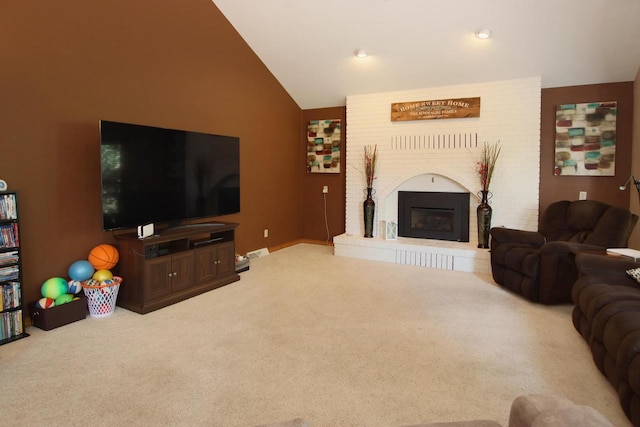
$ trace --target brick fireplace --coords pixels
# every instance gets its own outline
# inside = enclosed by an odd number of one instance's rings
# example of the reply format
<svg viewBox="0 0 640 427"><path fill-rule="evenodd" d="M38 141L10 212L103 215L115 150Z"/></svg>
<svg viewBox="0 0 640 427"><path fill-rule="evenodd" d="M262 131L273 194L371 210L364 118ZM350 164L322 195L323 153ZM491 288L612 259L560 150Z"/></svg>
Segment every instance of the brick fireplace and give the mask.
<svg viewBox="0 0 640 427"><path fill-rule="evenodd" d="M492 224L530 230L537 229L540 140L540 77L514 80L396 92L351 96L347 97L346 194L345 233L334 237L335 255L345 256L455 270L485 273L490 272L488 250L477 250L476 208L478 203L479 181L475 171L475 163L484 142L501 141L502 150L490 189L493 194L491 204L494 210ZM469 194L468 219L469 242L403 237L392 240L385 239L384 224L399 221L398 196L399 192L444 192ZM391 103L467 97L481 97L481 110L479 118L429 120L397 122L390 122ZM378 145L378 165L374 184L376 205L374 238L364 238L362 203L365 178L363 171L363 147L373 144Z"/></svg>

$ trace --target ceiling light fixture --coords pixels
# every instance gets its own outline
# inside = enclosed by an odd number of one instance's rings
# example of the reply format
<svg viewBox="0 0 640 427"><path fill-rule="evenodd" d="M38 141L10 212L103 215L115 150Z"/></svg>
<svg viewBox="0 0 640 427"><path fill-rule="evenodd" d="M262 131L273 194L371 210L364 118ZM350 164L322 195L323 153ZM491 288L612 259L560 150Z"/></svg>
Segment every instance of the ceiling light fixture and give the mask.
<svg viewBox="0 0 640 427"><path fill-rule="evenodd" d="M356 56L359 58L364 58L368 55L366 50L361 48L359 48L354 51L355 56Z"/></svg>
<svg viewBox="0 0 640 427"><path fill-rule="evenodd" d="M475 31L475 36L479 39L485 40L490 38L492 34L492 32L490 29L486 28L480 28Z"/></svg>

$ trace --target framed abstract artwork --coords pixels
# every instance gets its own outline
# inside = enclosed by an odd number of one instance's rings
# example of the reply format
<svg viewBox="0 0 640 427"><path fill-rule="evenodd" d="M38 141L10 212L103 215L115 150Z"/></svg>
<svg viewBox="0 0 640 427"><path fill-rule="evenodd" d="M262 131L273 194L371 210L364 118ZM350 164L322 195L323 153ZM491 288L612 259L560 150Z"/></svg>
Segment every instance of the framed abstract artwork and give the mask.
<svg viewBox="0 0 640 427"><path fill-rule="evenodd" d="M558 105L556 109L555 136L555 152L554 175L561 176L615 176L615 170L617 101L596 102L577 104L566 104Z"/></svg>
<svg viewBox="0 0 640 427"><path fill-rule="evenodd" d="M306 168L308 173L340 173L341 141L341 119L326 119L324 120L314 120L310 121L307 128L306 163Z"/></svg>

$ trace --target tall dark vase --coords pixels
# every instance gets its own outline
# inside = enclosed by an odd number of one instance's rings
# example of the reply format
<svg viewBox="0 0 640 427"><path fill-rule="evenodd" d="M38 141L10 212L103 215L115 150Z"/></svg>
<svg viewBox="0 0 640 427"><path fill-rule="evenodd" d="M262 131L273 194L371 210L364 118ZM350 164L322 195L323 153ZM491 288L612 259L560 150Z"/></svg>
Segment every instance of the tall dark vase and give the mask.
<svg viewBox="0 0 640 427"><path fill-rule="evenodd" d="M373 227L375 207L375 203L372 197L372 193L373 191L372 187L367 187L366 193L367 195L365 201L363 202L364 222L365 229L364 238L373 238Z"/></svg>
<svg viewBox="0 0 640 427"><path fill-rule="evenodd" d="M490 191L480 191L481 201L477 208L478 247L488 249L489 247L489 235L491 224L492 209L488 202L490 195Z"/></svg>

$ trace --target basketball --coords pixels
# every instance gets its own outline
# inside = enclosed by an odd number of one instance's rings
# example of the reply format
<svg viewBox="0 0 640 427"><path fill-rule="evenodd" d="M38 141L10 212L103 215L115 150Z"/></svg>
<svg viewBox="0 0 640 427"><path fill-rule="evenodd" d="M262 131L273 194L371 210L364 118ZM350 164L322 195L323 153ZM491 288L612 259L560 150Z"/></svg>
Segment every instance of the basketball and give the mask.
<svg viewBox="0 0 640 427"><path fill-rule="evenodd" d="M90 252L88 258L89 262L91 263L96 270L109 270L113 268L117 263L119 259L119 253L117 249L113 246L108 244L102 244L93 248Z"/></svg>
<svg viewBox="0 0 640 427"><path fill-rule="evenodd" d="M65 279L58 277L53 277L45 281L41 287L41 292L42 296L54 300L60 296L67 293L68 289L67 281Z"/></svg>

